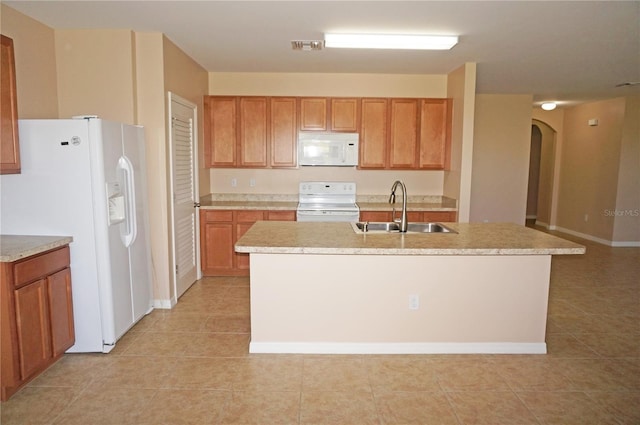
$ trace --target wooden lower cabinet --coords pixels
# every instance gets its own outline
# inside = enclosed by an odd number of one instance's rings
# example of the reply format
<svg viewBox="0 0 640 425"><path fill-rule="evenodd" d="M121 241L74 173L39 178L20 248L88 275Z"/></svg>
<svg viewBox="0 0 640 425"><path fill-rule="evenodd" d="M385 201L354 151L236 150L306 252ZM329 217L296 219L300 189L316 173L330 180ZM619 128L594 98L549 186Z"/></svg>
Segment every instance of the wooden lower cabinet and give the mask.
<svg viewBox="0 0 640 425"><path fill-rule="evenodd" d="M234 246L237 240L257 221L263 220L282 221L295 221L296 211L270 210L208 210L202 209L200 213L201 239L201 268L204 276L249 276L249 254L235 252Z"/></svg>
<svg viewBox="0 0 640 425"><path fill-rule="evenodd" d="M10 263L1 263L1 330L2 352L1 375L1 400L6 400L20 388L60 358L66 350L74 344L75 340L71 286L70 260L68 245L50 251Z"/></svg>
<svg viewBox="0 0 640 425"><path fill-rule="evenodd" d="M456 222L456 211L407 211L407 217L409 222ZM379 222L387 222L392 220L392 211L360 211L360 221ZM396 209L396 218L400 218L400 209Z"/></svg>

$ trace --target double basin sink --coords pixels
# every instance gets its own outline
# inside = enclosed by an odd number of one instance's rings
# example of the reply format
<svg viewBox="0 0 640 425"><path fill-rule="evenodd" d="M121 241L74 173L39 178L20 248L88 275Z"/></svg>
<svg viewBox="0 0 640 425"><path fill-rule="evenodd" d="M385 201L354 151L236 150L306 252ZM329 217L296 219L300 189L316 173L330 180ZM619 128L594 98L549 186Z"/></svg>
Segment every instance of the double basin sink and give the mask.
<svg viewBox="0 0 640 425"><path fill-rule="evenodd" d="M353 230L357 233L400 233L400 223L396 222L353 222L351 223ZM407 233L457 233L457 232L440 223L430 222L415 222L413 223L408 223Z"/></svg>

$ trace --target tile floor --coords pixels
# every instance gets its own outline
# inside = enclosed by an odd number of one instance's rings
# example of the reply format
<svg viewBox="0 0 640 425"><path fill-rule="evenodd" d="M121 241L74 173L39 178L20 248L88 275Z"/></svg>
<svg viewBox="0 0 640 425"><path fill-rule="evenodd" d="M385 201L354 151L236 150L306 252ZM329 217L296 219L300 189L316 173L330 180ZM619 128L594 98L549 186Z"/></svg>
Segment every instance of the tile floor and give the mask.
<svg viewBox="0 0 640 425"><path fill-rule="evenodd" d="M17 424L395 424L599 424L640 424L640 248L613 248L578 240L588 246L586 256L559 256L553 260L546 355L413 355L409 356L249 355L249 283L247 278L208 278L198 282L183 296L174 310L152 312L123 337L112 354L69 354L0 407L2 425Z"/></svg>

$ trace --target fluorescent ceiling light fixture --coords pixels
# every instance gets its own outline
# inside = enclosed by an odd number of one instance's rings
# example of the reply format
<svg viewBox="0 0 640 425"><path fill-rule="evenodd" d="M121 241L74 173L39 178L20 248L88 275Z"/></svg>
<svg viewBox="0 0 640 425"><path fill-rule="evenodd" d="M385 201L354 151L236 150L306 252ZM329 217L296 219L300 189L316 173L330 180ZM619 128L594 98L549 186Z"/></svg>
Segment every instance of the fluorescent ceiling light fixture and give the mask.
<svg viewBox="0 0 640 425"><path fill-rule="evenodd" d="M550 111L555 109L557 105L555 102L545 102L541 104L541 107L543 110Z"/></svg>
<svg viewBox="0 0 640 425"><path fill-rule="evenodd" d="M385 34L360 34L338 33L327 33L325 36L325 47L330 48L358 48L381 49L402 49L425 50L446 50L451 49L458 41L458 36L415 35Z"/></svg>

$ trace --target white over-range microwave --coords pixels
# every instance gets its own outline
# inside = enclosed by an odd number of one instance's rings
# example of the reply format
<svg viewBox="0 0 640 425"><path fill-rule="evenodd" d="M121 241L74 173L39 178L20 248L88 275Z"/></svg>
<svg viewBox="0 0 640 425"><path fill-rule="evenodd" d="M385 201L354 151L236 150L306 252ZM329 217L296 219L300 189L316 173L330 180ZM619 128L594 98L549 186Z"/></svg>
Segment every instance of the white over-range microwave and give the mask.
<svg viewBox="0 0 640 425"><path fill-rule="evenodd" d="M300 132L298 138L298 164L302 166L358 166L358 157L359 133L330 133L308 132Z"/></svg>

